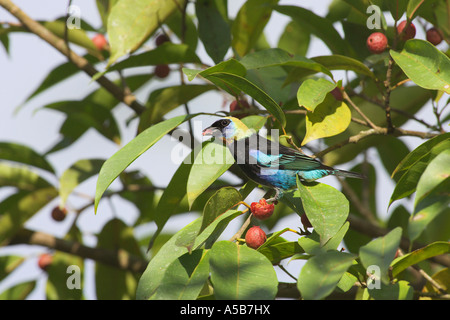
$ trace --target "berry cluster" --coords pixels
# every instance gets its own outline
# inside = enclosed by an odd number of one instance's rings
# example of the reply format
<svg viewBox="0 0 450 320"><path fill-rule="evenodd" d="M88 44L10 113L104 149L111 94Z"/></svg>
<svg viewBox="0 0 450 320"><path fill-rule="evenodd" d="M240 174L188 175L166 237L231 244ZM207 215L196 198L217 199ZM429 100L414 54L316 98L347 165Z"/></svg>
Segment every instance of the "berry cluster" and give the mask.
<svg viewBox="0 0 450 320"><path fill-rule="evenodd" d="M380 54L385 51L388 46L388 40L386 36L381 32L375 32L370 35L367 39L366 43L368 48L371 53L376 54ZM402 41L406 41L414 38L416 34L416 30L415 26L412 22L407 25L407 21L405 20L399 23L397 27L397 33ZM426 40L435 45L437 45L442 42L443 39L441 33L434 27L427 30L426 35Z"/></svg>

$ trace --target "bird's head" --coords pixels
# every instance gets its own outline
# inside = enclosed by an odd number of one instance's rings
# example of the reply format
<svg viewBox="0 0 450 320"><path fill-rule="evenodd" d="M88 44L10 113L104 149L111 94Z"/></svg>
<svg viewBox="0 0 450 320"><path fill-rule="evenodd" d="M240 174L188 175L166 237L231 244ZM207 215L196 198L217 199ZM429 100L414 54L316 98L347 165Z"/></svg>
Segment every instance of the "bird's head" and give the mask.
<svg viewBox="0 0 450 320"><path fill-rule="evenodd" d="M254 132L246 126L242 121L236 118L232 117L227 117L222 119L215 121L212 125L207 128L203 130L203 136L221 135L228 143L234 140L239 140L250 136Z"/></svg>

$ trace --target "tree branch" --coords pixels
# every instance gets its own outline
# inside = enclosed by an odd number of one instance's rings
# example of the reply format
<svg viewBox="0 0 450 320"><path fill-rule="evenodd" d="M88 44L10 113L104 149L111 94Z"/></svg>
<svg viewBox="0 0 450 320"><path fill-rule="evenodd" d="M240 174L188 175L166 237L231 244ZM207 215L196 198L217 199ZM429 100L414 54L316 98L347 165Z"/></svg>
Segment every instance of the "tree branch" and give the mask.
<svg viewBox="0 0 450 320"><path fill-rule="evenodd" d="M116 251L100 248L93 248L85 246L78 242L65 240L57 238L52 235L46 233L24 229L21 229L6 245L24 244L39 245L71 254L79 256L83 258L88 258L101 263L124 270L130 271L136 273L141 273L145 271L148 261L132 255L122 249L114 250Z"/></svg>
<svg viewBox="0 0 450 320"><path fill-rule="evenodd" d="M75 65L81 70L91 77L97 74L98 72L87 60L70 50L66 44L64 39L58 37L51 32L39 23L31 18L10 0L0 0L0 5L18 19L25 27L45 41L64 55ZM124 103L132 109L138 114L141 114L145 109L145 107L141 105L131 93L127 93L121 88L104 76L100 76L96 81L117 99Z"/></svg>

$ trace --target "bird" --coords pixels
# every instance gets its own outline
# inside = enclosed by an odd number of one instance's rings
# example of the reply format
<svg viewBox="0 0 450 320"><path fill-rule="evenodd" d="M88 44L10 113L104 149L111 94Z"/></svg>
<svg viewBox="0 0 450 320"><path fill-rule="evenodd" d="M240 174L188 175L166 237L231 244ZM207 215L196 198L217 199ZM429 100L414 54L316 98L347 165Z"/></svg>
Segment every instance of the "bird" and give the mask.
<svg viewBox="0 0 450 320"><path fill-rule="evenodd" d="M324 165L320 161L297 150L266 139L253 130L248 128L242 121L234 117L224 117L203 130L203 136L219 136L224 142L232 154L237 164L248 178L261 185L275 190L275 195L271 198L267 199L267 202L275 202L283 196L283 192L297 187L297 175L302 181L311 182L329 175L333 175L352 178L364 178L364 176L358 173L334 168Z"/></svg>

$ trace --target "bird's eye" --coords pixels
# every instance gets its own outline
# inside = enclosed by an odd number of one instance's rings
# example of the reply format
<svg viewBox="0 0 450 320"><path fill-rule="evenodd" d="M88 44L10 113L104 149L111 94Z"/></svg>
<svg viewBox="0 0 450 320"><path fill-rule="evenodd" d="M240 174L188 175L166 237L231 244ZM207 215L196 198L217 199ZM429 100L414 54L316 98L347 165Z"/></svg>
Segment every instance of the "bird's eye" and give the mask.
<svg viewBox="0 0 450 320"><path fill-rule="evenodd" d="M225 127L226 126L229 124L229 120L222 120L221 123L221 125Z"/></svg>

